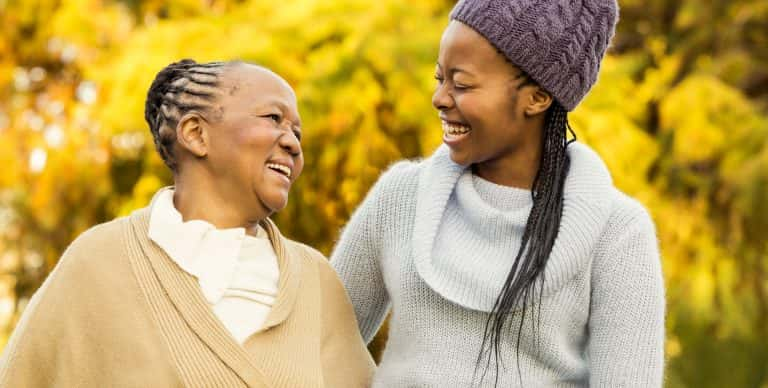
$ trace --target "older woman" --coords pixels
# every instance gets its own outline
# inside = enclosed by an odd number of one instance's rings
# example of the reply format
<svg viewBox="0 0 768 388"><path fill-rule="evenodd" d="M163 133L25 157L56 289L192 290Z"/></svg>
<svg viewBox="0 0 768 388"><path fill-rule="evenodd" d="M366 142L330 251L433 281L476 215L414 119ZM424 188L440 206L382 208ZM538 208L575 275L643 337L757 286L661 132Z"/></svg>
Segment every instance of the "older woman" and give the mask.
<svg viewBox="0 0 768 388"><path fill-rule="evenodd" d="M291 185L302 171L301 126L294 90L281 78L263 67L237 62L199 64L186 60L166 66L157 76L148 93L145 115L160 155L174 174L175 186L158 191L150 205L125 217L94 227L75 240L30 303L5 349L0 368L0 385L13 387L70 386L105 387L150 386L367 387L374 366L358 332L353 309L338 278L319 252L283 237L268 217L286 205Z"/></svg>

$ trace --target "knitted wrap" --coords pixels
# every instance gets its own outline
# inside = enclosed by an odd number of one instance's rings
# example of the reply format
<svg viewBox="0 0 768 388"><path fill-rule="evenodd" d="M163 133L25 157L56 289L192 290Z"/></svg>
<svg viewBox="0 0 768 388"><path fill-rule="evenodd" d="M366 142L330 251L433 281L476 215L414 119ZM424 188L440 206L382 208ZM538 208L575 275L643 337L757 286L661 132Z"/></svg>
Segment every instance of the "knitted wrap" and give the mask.
<svg viewBox="0 0 768 388"><path fill-rule="evenodd" d="M596 81L602 59L613 35L618 18L618 4L612 0L460 0L451 11L450 18L462 22L475 30L483 36L513 63L549 92L568 111L573 110L588 92Z"/></svg>

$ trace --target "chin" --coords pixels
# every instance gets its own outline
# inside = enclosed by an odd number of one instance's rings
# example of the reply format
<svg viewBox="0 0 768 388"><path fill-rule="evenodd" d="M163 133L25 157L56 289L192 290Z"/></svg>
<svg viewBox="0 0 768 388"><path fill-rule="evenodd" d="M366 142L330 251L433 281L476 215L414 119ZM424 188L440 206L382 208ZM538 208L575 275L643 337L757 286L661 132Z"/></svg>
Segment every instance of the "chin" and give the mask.
<svg viewBox="0 0 768 388"><path fill-rule="evenodd" d="M279 204L277 204L274 206L270 207L271 213L273 214L283 210L287 205L287 201L286 201Z"/></svg>
<svg viewBox="0 0 768 388"><path fill-rule="evenodd" d="M473 163L470 156L468 154L464 153L455 152L455 151L451 149L449 153L451 160L455 163L460 165L464 167L466 167L472 164Z"/></svg>
<svg viewBox="0 0 768 388"><path fill-rule="evenodd" d="M287 196L273 196L262 199L262 202L270 213L271 214L277 213L282 210L287 206L288 200Z"/></svg>
<svg viewBox="0 0 768 388"><path fill-rule="evenodd" d="M253 185L252 193L263 209L267 212L268 216L278 212L285 208L287 204L290 190L289 190L284 187L278 187L274 185Z"/></svg>

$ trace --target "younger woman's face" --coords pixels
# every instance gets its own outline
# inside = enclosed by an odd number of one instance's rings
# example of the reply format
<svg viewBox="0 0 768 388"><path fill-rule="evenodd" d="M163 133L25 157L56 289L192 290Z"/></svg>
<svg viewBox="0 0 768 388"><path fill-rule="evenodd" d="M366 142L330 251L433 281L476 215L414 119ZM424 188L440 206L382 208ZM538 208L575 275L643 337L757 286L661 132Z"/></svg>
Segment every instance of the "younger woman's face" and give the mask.
<svg viewBox="0 0 768 388"><path fill-rule="evenodd" d="M466 166L474 164L504 164L505 160L514 160L513 154L522 150L529 150L540 148L541 128L537 128L527 113L533 93L537 90L536 86L519 87L524 81L521 71L507 61L483 36L461 22L451 21L442 36L435 76L438 83L432 99L433 106L438 110L443 129L443 141L450 149L450 156L454 162Z"/></svg>

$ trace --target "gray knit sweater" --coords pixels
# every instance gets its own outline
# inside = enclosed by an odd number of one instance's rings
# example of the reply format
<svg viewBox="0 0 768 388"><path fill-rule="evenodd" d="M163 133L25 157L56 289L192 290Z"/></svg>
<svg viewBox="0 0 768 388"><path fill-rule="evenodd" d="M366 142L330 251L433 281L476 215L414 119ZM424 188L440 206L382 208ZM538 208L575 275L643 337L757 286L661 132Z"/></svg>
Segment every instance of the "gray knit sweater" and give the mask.
<svg viewBox="0 0 768 388"><path fill-rule="evenodd" d="M399 162L383 175L349 221L331 259L350 295L364 340L371 341L391 307L392 314L387 345L374 380L374 387L470 387L479 380L473 377L487 319L516 254L532 204L529 191L499 186L483 180L451 161L444 145L431 157L420 162ZM570 144L571 167L565 183L564 208L559 233L545 271L542 302L527 311L517 352L517 330L522 314L516 314L510 324L514 328L502 337L498 387L658 387L662 385L665 305L662 273L654 226L645 208L613 187L609 173L598 155L581 143ZM493 386L495 372L493 366L483 384ZM531 311L536 311L537 336L532 328Z"/></svg>

